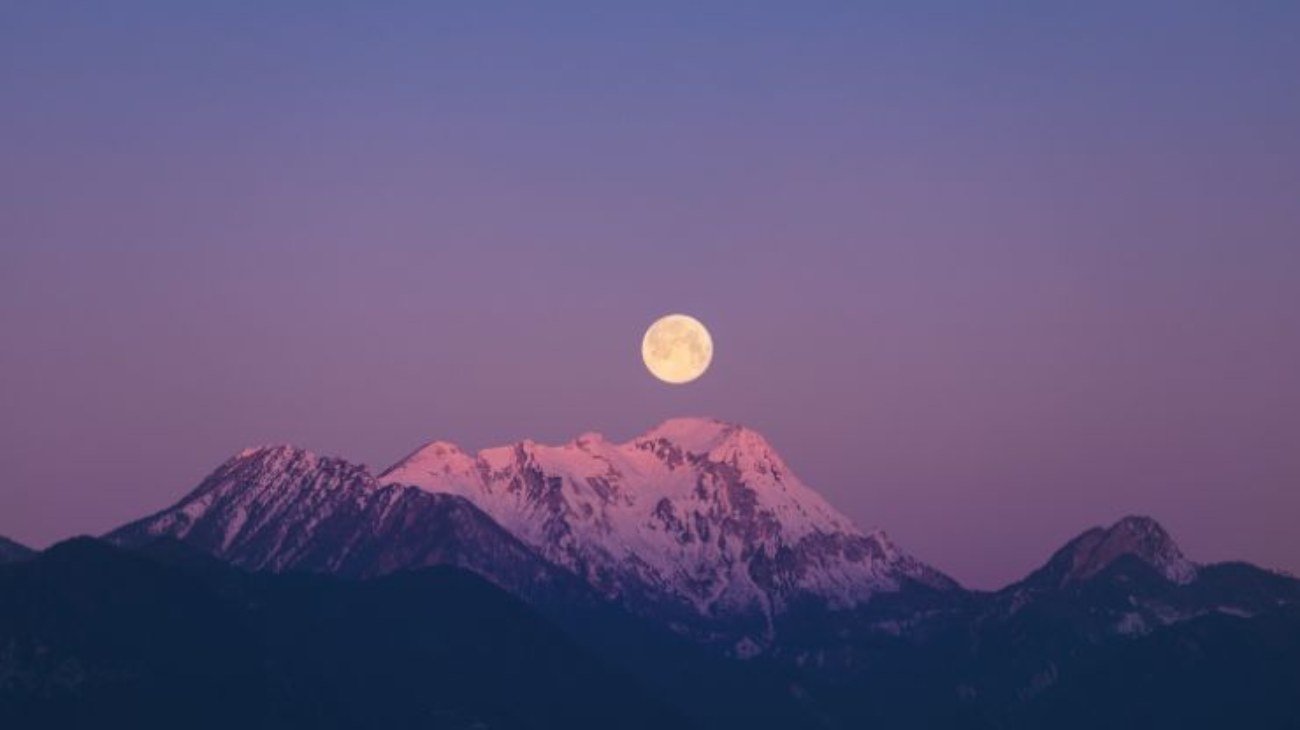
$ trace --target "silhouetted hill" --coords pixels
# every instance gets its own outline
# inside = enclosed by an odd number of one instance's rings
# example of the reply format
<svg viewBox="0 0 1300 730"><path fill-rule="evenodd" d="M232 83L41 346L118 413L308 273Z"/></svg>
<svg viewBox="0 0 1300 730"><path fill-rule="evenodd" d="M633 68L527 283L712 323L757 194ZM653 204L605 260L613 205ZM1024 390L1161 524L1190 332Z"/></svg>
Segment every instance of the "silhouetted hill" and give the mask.
<svg viewBox="0 0 1300 730"><path fill-rule="evenodd" d="M35 554L34 551L21 544L1 536L0 537L0 564L26 559Z"/></svg>
<svg viewBox="0 0 1300 730"><path fill-rule="evenodd" d="M1014 717L1013 727L1082 730L1094 728L1236 728L1269 729L1300 728L1300 610L1285 608L1251 619L1219 613L1209 614L1130 641L1102 642L1060 667L1058 680Z"/></svg>
<svg viewBox="0 0 1300 730"><path fill-rule="evenodd" d="M0 567L0 727L263 728L655 728L684 726L680 717L643 693L627 675L598 661L521 602L473 574L451 568L432 568L364 582L296 574L254 575L186 560L169 563L157 556L132 555L95 540L79 539L57 545L31 561Z"/></svg>

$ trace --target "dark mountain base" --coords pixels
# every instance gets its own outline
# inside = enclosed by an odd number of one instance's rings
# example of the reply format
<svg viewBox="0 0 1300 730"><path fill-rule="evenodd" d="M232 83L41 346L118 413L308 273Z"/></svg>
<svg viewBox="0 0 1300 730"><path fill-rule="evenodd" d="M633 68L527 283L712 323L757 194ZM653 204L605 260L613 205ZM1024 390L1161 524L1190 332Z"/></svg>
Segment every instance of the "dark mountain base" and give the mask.
<svg viewBox="0 0 1300 730"><path fill-rule="evenodd" d="M1 536L0 537L0 564L18 561L28 559L36 553L25 546Z"/></svg>
<svg viewBox="0 0 1300 730"><path fill-rule="evenodd" d="M1252 619L1209 614L1136 638L1118 638L1061 649L1027 634L1020 634L1021 645L983 644L953 640L921 644L881 641L858 645L859 668L855 675L815 673L805 677L804 685L833 723L826 727L871 727L899 729L996 730L1194 729L1249 728L1256 730L1286 730L1300 727L1300 611L1289 607Z"/></svg>
<svg viewBox="0 0 1300 730"><path fill-rule="evenodd" d="M1209 567L1198 584L1174 587L1137 563L1122 561L1085 584L1006 610L1004 594L974 595L957 605L920 592L853 612L799 611L786 617L782 651L755 661L730 660L607 605L551 606L543 615L471 573L449 568L426 569L363 581L302 574L247 574L176 541L159 541L129 553L92 540L76 540L20 563L0 567L0 727L7 728L484 728L873 728L978 730L1048 728L1300 728L1300 610L1285 604L1250 618L1211 612L1134 637L1106 633L1107 608L1122 592L1177 605L1221 582L1239 596L1278 596L1295 582L1245 566ZM928 618L896 636L880 627L908 615Z"/></svg>
<svg viewBox="0 0 1300 730"><path fill-rule="evenodd" d="M304 575L273 576L242 573L201 557L169 555L167 560L126 553L93 540L79 540L57 546L33 560L0 568L0 727L7 728L396 728L657 728L688 726L680 716L640 690L634 680L594 658L524 604L471 573L438 567L365 582Z"/></svg>

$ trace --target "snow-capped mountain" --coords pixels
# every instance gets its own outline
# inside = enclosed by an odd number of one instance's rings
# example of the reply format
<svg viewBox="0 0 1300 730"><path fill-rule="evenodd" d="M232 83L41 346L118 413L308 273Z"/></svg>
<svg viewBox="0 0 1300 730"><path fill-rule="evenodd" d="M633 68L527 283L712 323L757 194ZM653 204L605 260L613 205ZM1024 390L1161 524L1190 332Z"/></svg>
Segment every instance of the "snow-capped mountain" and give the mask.
<svg viewBox="0 0 1300 730"><path fill-rule="evenodd" d="M367 576L431 564L451 564L469 568L524 596L565 580L585 584L636 612L679 626L729 623L760 642L771 637L773 618L796 604L842 610L916 585L939 591L960 590L952 580L900 550L881 531L862 532L796 477L760 434L740 426L707 419L676 419L622 445L589 433L558 447L525 441L472 455L445 441L428 444L376 478L362 466L289 447L251 448L229 460L175 506L115 531L109 538L121 544L141 544L161 536L175 537L243 567L276 571L295 569Z"/></svg>
<svg viewBox="0 0 1300 730"><path fill-rule="evenodd" d="M880 531L864 533L799 480L760 434L744 427L711 419L674 419L627 443L613 443L591 433L557 447L527 441L470 454L447 442L434 442L420 449L380 475L382 485L414 485L433 494L457 495L469 500L549 560L580 575L601 592L635 607L649 603L702 617L759 616L769 620L797 602L808 601L833 608L847 608L866 602L874 595L918 584L943 591L958 588L950 579L899 549Z"/></svg>
<svg viewBox="0 0 1300 730"><path fill-rule="evenodd" d="M242 567L255 570L302 570L365 577L430 565L452 565L470 569L525 597L565 579L563 572L550 565L466 500L453 495L432 494L413 487L378 484L365 467L286 446L247 449L226 462L173 507L112 532L108 539L122 545L141 545L161 537L176 538Z"/></svg>
<svg viewBox="0 0 1300 730"><path fill-rule="evenodd" d="M368 578L441 563L470 569L520 597L614 666L634 667L643 681L695 671L672 689L711 717L713 698L791 694L784 711L816 719L813 727L880 725L947 727L951 717L1012 718L1054 697L1105 696L1088 678L1113 676L1120 687L1163 675L1150 667L1187 667L1218 682L1234 673L1217 671L1216 649L1237 641L1252 652L1234 660L1265 677L1296 655L1273 647L1300 645L1300 581L1243 563L1197 564L1188 560L1164 528L1149 518L1131 517L1081 533L1025 579L996 592L969 591L897 548L879 531L863 532L797 478L761 435L740 426L706 419L676 419L622 444L589 433L557 447L527 441L470 454L444 441L427 445L376 477L362 466L288 447L252 448L230 459L173 507L117 530L108 537L152 560L208 574L208 568L168 536L242 567L275 572L298 570ZM738 671L727 660L760 654L765 660ZM755 725L733 720L727 709L714 726ZM664 627L704 644L692 647ZM1186 681L1169 681L1181 699Z"/></svg>

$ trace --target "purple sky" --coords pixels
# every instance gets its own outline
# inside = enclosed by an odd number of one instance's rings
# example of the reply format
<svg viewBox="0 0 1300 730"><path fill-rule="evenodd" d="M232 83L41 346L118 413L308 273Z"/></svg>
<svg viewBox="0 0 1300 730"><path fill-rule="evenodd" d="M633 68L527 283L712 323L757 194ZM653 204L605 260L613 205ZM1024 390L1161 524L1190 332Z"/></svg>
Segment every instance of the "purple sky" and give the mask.
<svg viewBox="0 0 1300 730"><path fill-rule="evenodd" d="M1022 575L1080 529L1136 511L1158 517L1197 561L1239 558L1300 572L1300 31L1300 3L1254 2L1002 3L994 13L963 3L656 3L637 12L594 4L292 3L5 3L0 17L0 533L39 546L79 532L100 532L172 502L227 456L247 445L286 441L382 467L424 441L442 437L475 449L524 437L557 443L589 429L624 440L673 415L713 415L761 429L807 482L865 527L882 525L906 547L972 586L991 587ZM637 357L643 327L670 310L695 314L713 330L717 357L704 379L680 389L653 382Z"/></svg>

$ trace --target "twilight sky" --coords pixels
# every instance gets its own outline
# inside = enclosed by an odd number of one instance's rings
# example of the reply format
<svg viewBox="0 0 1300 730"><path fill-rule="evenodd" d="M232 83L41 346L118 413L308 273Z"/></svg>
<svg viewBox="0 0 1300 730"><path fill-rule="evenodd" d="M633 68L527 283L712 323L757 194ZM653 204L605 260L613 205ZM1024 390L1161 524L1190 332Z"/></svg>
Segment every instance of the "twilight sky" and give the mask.
<svg viewBox="0 0 1300 730"><path fill-rule="evenodd" d="M1079 530L1135 511L1160 518L1194 560L1246 559L1300 573L1300 104L1300 2L997 3L995 12L967 2L817 3L470 3L53 2L0 6L0 533L39 546L80 532L98 533L171 503L237 449L282 441L383 467L426 440L444 438L474 449L527 437L559 443L589 429L626 440L672 415L714 415L762 430L802 478L864 527L883 526L904 546L971 586L992 587L1021 576ZM653 381L638 359L643 327L671 310L695 314L715 335L714 367L700 382L676 388Z"/></svg>

